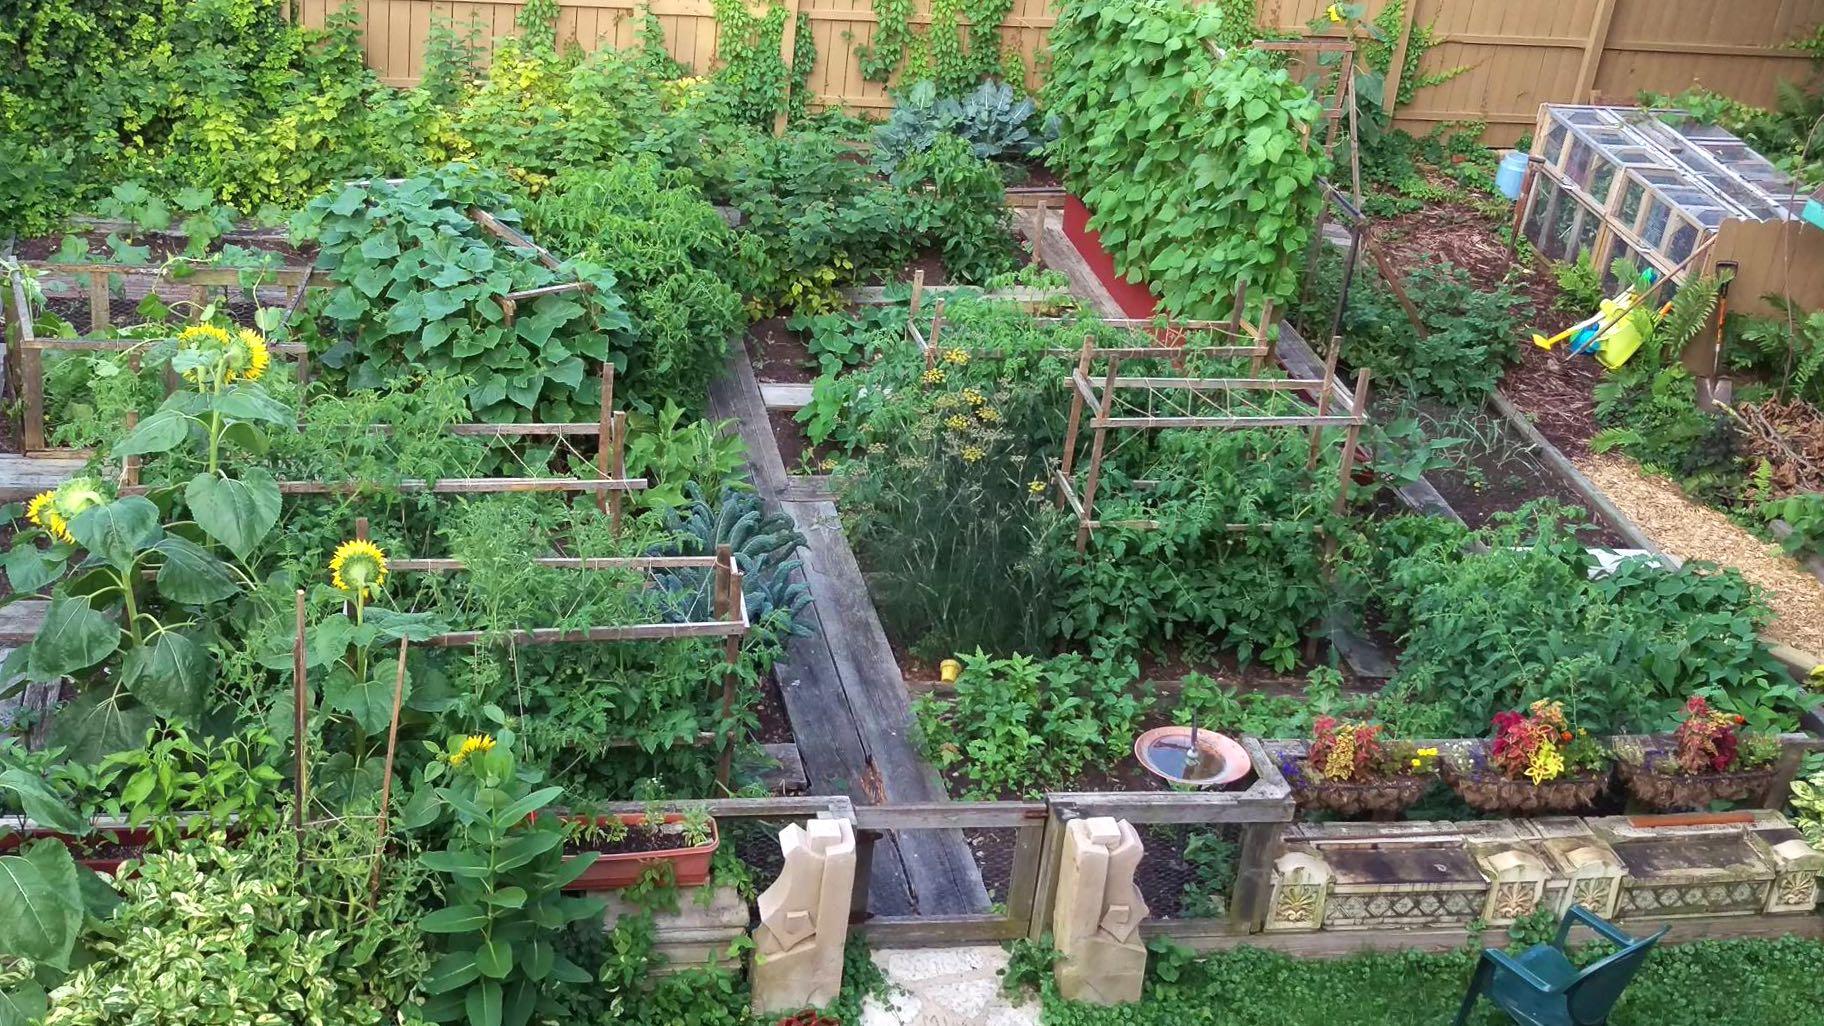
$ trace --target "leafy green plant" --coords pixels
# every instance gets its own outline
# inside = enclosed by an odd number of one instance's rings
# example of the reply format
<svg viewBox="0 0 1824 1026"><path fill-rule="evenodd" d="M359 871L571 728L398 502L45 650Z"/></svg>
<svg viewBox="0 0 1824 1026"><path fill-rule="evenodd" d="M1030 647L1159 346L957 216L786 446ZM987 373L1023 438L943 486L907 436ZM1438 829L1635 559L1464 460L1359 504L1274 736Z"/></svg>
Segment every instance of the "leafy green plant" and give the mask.
<svg viewBox="0 0 1824 1026"><path fill-rule="evenodd" d="M1760 508L1763 517L1770 523L1775 520L1783 521L1791 531L1781 540L1783 546L1789 554L1824 555L1824 496L1816 493L1802 493L1763 503Z"/></svg>
<svg viewBox="0 0 1824 1026"><path fill-rule="evenodd" d="M293 232L319 244L318 263L336 283L320 310L346 337L324 347L318 358L354 388L368 388L427 371L462 375L473 381L469 401L479 420L575 421L593 415L599 402L599 383L589 364L609 359L611 346L630 324L611 271L586 261L569 261L553 269L493 241L467 214L477 207L510 224L518 223L494 176L454 164L395 184L374 179L313 200ZM583 282L585 290L540 295L523 302L510 324L501 300L513 292Z"/></svg>
<svg viewBox="0 0 1824 1026"><path fill-rule="evenodd" d="M800 565L794 554L807 540L794 529L792 519L783 513L766 514L757 493L725 489L712 504L692 482L685 485L686 507L665 510L665 523L671 539L654 550L659 555L715 555L721 545L728 545L743 575L742 588L750 622L804 637L813 632L797 618L812 602L807 585L791 578ZM667 619L683 621L711 619L712 571L706 568L679 568L660 574L657 585L673 598L666 612Z"/></svg>
<svg viewBox="0 0 1824 1026"><path fill-rule="evenodd" d="M217 738L194 738L179 725L162 732L148 731L144 745L114 753L101 762L96 771L103 786L119 788L119 808L130 826L150 826L153 845L170 848L181 836L217 829L259 830L277 824L281 775L277 767L282 754L271 735L259 730Z"/></svg>
<svg viewBox="0 0 1824 1026"><path fill-rule="evenodd" d="M686 420L684 408L669 400L650 417L637 414L629 418L629 437L624 459L628 476L647 478L650 488L633 496L639 506L668 507L686 504L685 487L692 484L706 492L716 492L736 481L745 464L746 448L738 433L732 430L732 421Z"/></svg>
<svg viewBox="0 0 1824 1026"><path fill-rule="evenodd" d="M1044 92L1047 109L1062 119L1062 134L1047 154L1092 214L1089 221L1122 274L1148 283L1161 298L1164 309L1184 318L1227 317L1237 283L1246 283L1250 300L1288 301L1298 284L1294 256L1303 252L1320 198L1317 183L1325 158L1305 145L1322 114L1314 98L1266 55L1246 47L1253 37L1252 24L1238 24L1215 5L1192 5L1179 0L1124 0L1116 4L1081 2L1065 4L1051 35L1052 73Z"/></svg>
<svg viewBox="0 0 1824 1026"><path fill-rule="evenodd" d="M1045 660L1019 655L997 660L978 651L959 655L964 668L952 696L923 695L913 703L924 753L941 768L954 769L966 778L965 796L990 800L1007 795L1034 795L1069 785L1088 765L1124 759L1153 696L1139 683L1135 664L1098 664L1072 654Z"/></svg>
<svg viewBox="0 0 1824 1026"><path fill-rule="evenodd" d="M994 168L972 153L969 143L955 135L941 135L924 151L910 155L900 166L896 177L909 192L912 210L907 227L940 252L947 271L961 281L977 282L1014 270L1020 263L1013 243L1001 176Z"/></svg>
<svg viewBox="0 0 1824 1026"><path fill-rule="evenodd" d="M735 240L727 223L680 171L664 169L655 155L646 154L605 166L564 170L525 209L529 230L545 244L608 268L626 302L630 321L618 385L637 407L657 407L661 400L679 400L694 409L710 381L721 372L727 341L741 326L740 295L726 281L733 277Z"/></svg>
<svg viewBox="0 0 1824 1026"><path fill-rule="evenodd" d="M1235 881L1239 846L1226 837L1220 829L1199 829L1188 832L1181 855L1192 874L1192 878L1185 883L1181 897L1181 913L1189 918L1218 917L1226 914L1229 895Z"/></svg>
<svg viewBox="0 0 1824 1026"><path fill-rule="evenodd" d="M1805 779L1792 781L1790 803L1797 812L1796 822L1806 839L1814 846L1824 842L1824 772L1817 772Z"/></svg>
<svg viewBox="0 0 1824 1026"><path fill-rule="evenodd" d="M936 82L924 79L900 93L892 113L873 135L875 166L892 175L909 155L928 150L941 134L954 134L969 143L973 155L983 160L1004 161L1027 158L1058 136L1056 118L1041 118L1033 98L1020 95L1009 82L985 80L964 96L939 96Z"/></svg>
<svg viewBox="0 0 1824 1026"><path fill-rule="evenodd" d="M588 984L589 975L554 948L558 933L565 925L600 916L602 899L563 896L562 888L577 879L595 860L594 852L564 857L562 830L555 816L536 817L563 792L554 785L533 790L539 774L518 766L510 733L497 737L452 737L424 777L433 798L419 804L406 823L420 829L441 818L450 828L447 846L418 856L421 865L444 878L446 903L423 917L418 924L444 950L422 985L431 998L424 1013L438 1022L464 1020L472 1026L523 1026L541 1006L550 1008L549 992L561 984Z"/></svg>

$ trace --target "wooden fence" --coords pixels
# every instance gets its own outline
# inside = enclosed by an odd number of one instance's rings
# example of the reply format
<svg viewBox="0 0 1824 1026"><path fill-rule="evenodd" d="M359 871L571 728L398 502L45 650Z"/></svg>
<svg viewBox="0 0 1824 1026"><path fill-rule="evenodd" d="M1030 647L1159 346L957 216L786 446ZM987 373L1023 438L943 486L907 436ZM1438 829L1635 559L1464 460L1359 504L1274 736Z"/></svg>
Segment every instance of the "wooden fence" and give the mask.
<svg viewBox="0 0 1824 1026"><path fill-rule="evenodd" d="M1422 89L1400 114L1401 125L1419 133L1446 121L1484 121L1488 143L1506 146L1530 129L1541 102L1587 102L1593 93L1624 102L1644 90L1673 93L1698 84L1753 104L1771 104L1780 80L1806 80L1814 71L1808 55L1785 45L1824 23L1824 0L1754 0L1740 4L1708 0L1537 0L1531 3L1473 3L1466 0L1410 0L1403 9L1396 54L1404 51L1415 28L1431 27L1435 43L1421 62L1421 73L1467 69L1448 81ZM478 23L483 44L512 34L520 0L353 0L362 17L366 60L389 84L414 85L421 71L424 42L434 15ZM809 79L812 104L877 113L892 104L883 85L863 80L853 49L872 40L876 18L871 0L783 0L790 10L806 12L819 57ZM635 45L635 0L560 0L559 38L586 47ZM714 67L717 28L709 0L652 0L672 56L701 73ZM1037 86L1049 27L1056 21L1049 0L1016 0L1000 31L1004 46L1025 55L1030 86ZM1325 9L1329 0L1258 0L1259 25L1267 32L1299 32ZM306 25L320 25L341 0L299 0L299 16ZM913 25L929 25L930 0L914 0ZM1371 17L1394 0L1367 0Z"/></svg>

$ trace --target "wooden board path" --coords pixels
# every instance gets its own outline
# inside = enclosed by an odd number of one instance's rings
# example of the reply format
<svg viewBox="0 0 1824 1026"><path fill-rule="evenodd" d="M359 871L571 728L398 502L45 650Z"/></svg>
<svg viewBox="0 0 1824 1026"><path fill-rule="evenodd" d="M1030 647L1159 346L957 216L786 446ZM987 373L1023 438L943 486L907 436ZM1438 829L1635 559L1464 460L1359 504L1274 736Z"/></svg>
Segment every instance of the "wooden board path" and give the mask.
<svg viewBox="0 0 1824 1026"><path fill-rule="evenodd" d="M912 744L910 703L901 673L828 495L788 479L770 429L761 391L743 347L735 346L723 377L711 387L709 408L713 417L733 420L746 445L757 491L769 507L786 512L806 539L801 572L811 591L811 636L790 639L775 670L812 794L847 794L859 804L944 801L947 797L940 778ZM870 911L880 915L973 913L987 910L988 898L976 863L960 829L898 831L876 843L871 874Z"/></svg>
<svg viewBox="0 0 1824 1026"><path fill-rule="evenodd" d="M0 502L23 502L44 491L52 489L80 473L86 463L80 459L56 458L28 458L16 453L0 453Z"/></svg>

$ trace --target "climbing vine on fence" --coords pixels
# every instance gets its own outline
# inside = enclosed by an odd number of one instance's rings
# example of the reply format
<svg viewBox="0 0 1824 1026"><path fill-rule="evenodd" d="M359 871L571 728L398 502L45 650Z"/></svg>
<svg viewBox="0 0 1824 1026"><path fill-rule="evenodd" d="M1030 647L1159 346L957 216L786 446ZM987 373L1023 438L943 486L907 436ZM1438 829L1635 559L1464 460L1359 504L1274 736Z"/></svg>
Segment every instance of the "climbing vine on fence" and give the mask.
<svg viewBox="0 0 1824 1026"><path fill-rule="evenodd" d="M1254 30L1217 9L1175 0L1068 1L1051 36L1053 69L1045 91L1047 106L1065 126L1052 155L1073 193L1082 198L1120 273L1150 283L1169 311L1184 317L1226 317L1235 283L1246 282L1251 297L1289 298L1297 281L1292 256L1303 251L1320 196L1317 181L1325 159L1305 142L1323 113L1315 98L1265 55L1246 46Z"/></svg>
<svg viewBox="0 0 1824 1026"><path fill-rule="evenodd" d="M875 0L876 27L871 42L856 46L860 69L867 80L885 83L903 68L905 82L933 78L945 93L963 92L982 78L1003 74L1003 58L999 29L1012 8L1013 0L931 0L931 24L925 33L915 33L910 26L914 0Z"/></svg>
<svg viewBox="0 0 1824 1026"><path fill-rule="evenodd" d="M773 3L762 16L751 13L743 0L712 0L718 28L717 59L722 65L717 81L737 120L768 128L783 104L790 73L780 52L787 13L785 6Z"/></svg>

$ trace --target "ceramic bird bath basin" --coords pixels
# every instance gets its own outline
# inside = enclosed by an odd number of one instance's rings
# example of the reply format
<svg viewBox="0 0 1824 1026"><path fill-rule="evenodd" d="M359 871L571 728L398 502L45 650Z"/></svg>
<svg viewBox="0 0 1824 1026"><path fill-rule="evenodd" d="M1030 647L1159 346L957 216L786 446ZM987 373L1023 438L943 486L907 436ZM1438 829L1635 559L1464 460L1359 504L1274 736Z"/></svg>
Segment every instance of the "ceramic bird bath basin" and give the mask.
<svg viewBox="0 0 1824 1026"><path fill-rule="evenodd" d="M1147 771L1171 783L1200 788L1222 787L1243 779L1251 769L1251 761L1241 744L1226 735L1193 727L1169 726L1148 730L1136 739L1134 749L1136 757Z"/></svg>

